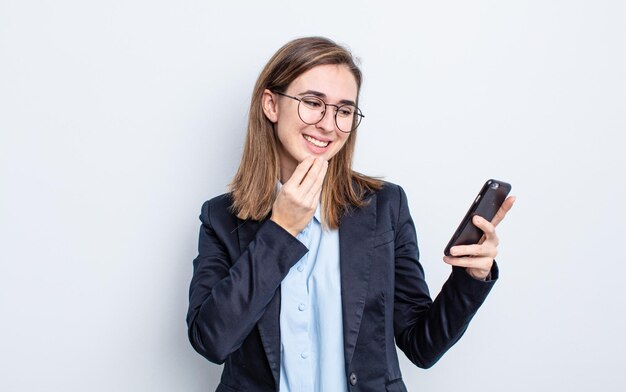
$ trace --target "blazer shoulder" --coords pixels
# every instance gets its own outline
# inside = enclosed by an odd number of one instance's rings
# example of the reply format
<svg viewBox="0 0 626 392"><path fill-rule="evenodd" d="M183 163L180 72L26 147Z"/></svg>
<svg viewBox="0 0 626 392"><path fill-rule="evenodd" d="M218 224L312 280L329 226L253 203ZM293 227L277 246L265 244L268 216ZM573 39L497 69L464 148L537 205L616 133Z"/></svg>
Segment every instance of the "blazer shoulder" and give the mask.
<svg viewBox="0 0 626 392"><path fill-rule="evenodd" d="M200 219L203 223L213 227L216 226L225 225L229 226L237 224L237 217L232 213L231 208L233 202L231 193L224 193L204 202L201 209Z"/></svg>
<svg viewBox="0 0 626 392"><path fill-rule="evenodd" d="M376 191L375 194L377 218L380 224L384 226L383 221L392 222L391 225L394 227L399 226L401 221L406 219L410 219L410 212L408 204L408 200L405 192L401 186L390 182L383 182L383 187Z"/></svg>
<svg viewBox="0 0 626 392"><path fill-rule="evenodd" d="M204 202L203 209L208 208L225 210L229 210L233 202L231 193L225 193L214 197Z"/></svg>
<svg viewBox="0 0 626 392"><path fill-rule="evenodd" d="M374 193L379 201L397 204L401 202L406 199L406 194L401 186L387 181L383 181L383 187L375 192Z"/></svg>

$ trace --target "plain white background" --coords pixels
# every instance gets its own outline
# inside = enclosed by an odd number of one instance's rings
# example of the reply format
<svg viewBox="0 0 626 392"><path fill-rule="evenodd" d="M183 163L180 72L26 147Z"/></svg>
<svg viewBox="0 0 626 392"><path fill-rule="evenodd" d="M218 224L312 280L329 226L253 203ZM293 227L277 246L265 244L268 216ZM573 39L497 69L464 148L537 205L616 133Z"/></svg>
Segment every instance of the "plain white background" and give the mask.
<svg viewBox="0 0 626 392"><path fill-rule="evenodd" d="M443 247L485 179L496 178L511 182L518 202L499 229L501 278L462 339L432 370L417 369L401 355L403 374L410 391L619 391L624 387L625 313L623 242L626 234L624 134L626 130L626 7L622 1L549 1L287 2L217 2L190 0L60 1L0 0L0 351L0 391L210 391L216 386L222 369L196 354L187 341L185 320L188 285L196 250L201 202L224 191L239 162L251 89L260 69L277 48L292 38L323 34L349 46L360 59L365 76L361 105L366 117L359 131L355 169L401 184L407 191L420 242L422 259L432 293L436 295L450 270L441 260Z"/></svg>

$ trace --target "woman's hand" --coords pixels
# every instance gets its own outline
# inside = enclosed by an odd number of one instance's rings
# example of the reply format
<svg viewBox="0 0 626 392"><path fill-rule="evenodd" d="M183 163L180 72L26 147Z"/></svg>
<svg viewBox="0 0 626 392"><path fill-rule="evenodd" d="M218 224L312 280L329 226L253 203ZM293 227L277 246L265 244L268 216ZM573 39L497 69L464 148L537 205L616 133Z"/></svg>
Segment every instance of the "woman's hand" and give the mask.
<svg viewBox="0 0 626 392"><path fill-rule="evenodd" d="M497 254L497 248L499 241L494 228L502 221L515 202L515 196L509 196L504 202L496 214L491 222L479 216L473 216L473 224L485 232L478 244L470 245L463 245L455 246L450 249L451 256L444 256L444 262L454 266L465 267L467 272L475 279L484 280L488 277L492 267L494 258Z"/></svg>
<svg viewBox="0 0 626 392"><path fill-rule="evenodd" d="M319 201L323 183L328 166L328 162L322 158L309 156L298 165L290 178L282 187L273 205L272 214L270 219L291 233L294 237L303 230L311 220L316 210Z"/></svg>

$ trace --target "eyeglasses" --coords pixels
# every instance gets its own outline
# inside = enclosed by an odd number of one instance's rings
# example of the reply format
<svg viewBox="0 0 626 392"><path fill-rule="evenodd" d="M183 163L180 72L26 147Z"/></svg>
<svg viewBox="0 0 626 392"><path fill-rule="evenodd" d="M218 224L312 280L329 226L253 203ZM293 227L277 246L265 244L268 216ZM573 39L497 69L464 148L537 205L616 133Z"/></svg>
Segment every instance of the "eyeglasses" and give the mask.
<svg viewBox="0 0 626 392"><path fill-rule="evenodd" d="M344 104L340 105L328 104L318 97L309 95L300 98L288 95L280 92L274 91L276 94L299 101L298 102L298 113L301 120L305 123L311 125L317 124L325 117L326 107L330 106L335 108L335 112L334 117L337 128L344 133L348 133L355 130L359 125L364 116L359 108L351 104Z"/></svg>

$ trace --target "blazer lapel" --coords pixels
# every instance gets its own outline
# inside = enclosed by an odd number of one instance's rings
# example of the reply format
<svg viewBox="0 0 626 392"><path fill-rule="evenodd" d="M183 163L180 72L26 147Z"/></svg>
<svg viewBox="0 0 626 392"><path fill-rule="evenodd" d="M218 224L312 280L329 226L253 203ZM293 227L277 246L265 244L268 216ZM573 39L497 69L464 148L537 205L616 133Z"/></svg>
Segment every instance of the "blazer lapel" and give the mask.
<svg viewBox="0 0 626 392"><path fill-rule="evenodd" d="M280 370L280 286L257 324L262 342L276 385L278 386ZM256 233L260 226L264 221L259 222L250 220L244 221L239 220L238 232L240 253L243 253L246 249L251 241L255 238Z"/></svg>
<svg viewBox="0 0 626 392"><path fill-rule="evenodd" d="M376 227L376 197L374 193L368 200L369 204L359 209L354 209L342 218L339 229L340 247L341 294L342 302L343 326L345 365L347 370L352 359L362 319L369 281L370 268L372 259L373 247L372 243Z"/></svg>

